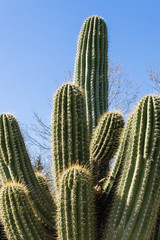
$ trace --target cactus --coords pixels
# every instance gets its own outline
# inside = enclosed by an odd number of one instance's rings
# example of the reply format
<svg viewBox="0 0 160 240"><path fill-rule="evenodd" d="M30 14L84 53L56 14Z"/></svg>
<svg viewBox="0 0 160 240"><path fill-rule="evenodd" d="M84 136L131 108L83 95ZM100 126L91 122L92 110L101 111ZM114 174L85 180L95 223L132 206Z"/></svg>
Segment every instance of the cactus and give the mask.
<svg viewBox="0 0 160 240"><path fill-rule="evenodd" d="M99 121L99 123L96 128L94 132L91 140L90 149L90 156L92 164L94 177L95 178L96 173L97 175L97 180L101 180L105 175L106 177L107 171L109 168L110 161L116 152L119 145L120 139L121 134L124 126L124 122L123 118L121 114L117 112L108 112L104 114L103 114ZM101 167L103 164L103 168Z"/></svg>
<svg viewBox="0 0 160 240"><path fill-rule="evenodd" d="M95 228L94 211L93 213L94 205L93 192L92 179L90 173L86 169L79 166L80 165L75 165L66 170L62 175L60 179L59 189L58 206L58 214L57 218L58 228L58 235L61 240L70 239L93 240L95 235Z"/></svg>
<svg viewBox="0 0 160 240"><path fill-rule="evenodd" d="M97 203L96 203L98 211L97 222L98 228L101 229L98 234L98 239L101 239L104 230L106 226L106 218L107 220L109 215L113 204L114 199L115 191L118 185L119 180L121 175L127 150L127 146L129 139L133 121L132 120L133 116L133 112L129 119L121 137L121 141L118 150L111 167L105 176L106 176L103 180L101 184L101 189L102 193L98 199L97 198ZM98 185L99 187L99 182Z"/></svg>
<svg viewBox="0 0 160 240"><path fill-rule="evenodd" d="M55 175L55 180L58 185L59 177L63 171L73 164L80 164L84 166L89 160L89 152L88 131L86 119L85 102L83 96L81 92L78 88L71 84L65 84L58 90L54 99L53 115L52 120L52 131L53 159L53 163Z"/></svg>
<svg viewBox="0 0 160 240"><path fill-rule="evenodd" d="M92 16L85 21L80 32L73 83L68 83L59 88L54 98L54 104L52 118L52 134L53 172L56 187L53 196L50 191L45 178L42 174L34 172L17 121L12 114L0 114L0 173L3 184L0 194L0 217L5 229L8 239L19 240L31 239L66 240L142 240L150 240L159 238L160 184L159 178L160 168L160 97L152 95L144 97L130 116L124 129L124 121L122 115L117 112L106 112L108 108L108 78L107 73L108 63L107 52L108 46L106 25L103 19L97 16ZM109 164L113 160L112 166Z"/></svg>
<svg viewBox="0 0 160 240"><path fill-rule="evenodd" d="M112 210L110 216L109 222L104 235L104 239L132 239L150 239L157 215L159 207L160 197L159 171L160 169L160 154L159 156L160 148L160 98L155 96L147 96L142 99L134 113L132 128L128 142L126 155L124 159L124 166L120 180L118 185Z"/></svg>
<svg viewBox="0 0 160 240"><path fill-rule="evenodd" d="M8 182L6 181L19 181L28 187L31 199L34 203L37 210L37 214L39 217L39 221L43 223L41 224L46 226L46 231L51 233L51 236L55 230L55 221L53 216L55 215L55 210L53 200L47 197L49 196L44 194L36 178L35 174L31 165L30 159L26 149L22 135L19 128L18 123L13 115L7 114L1 114L0 117L0 160L1 158L0 165L0 172L2 179L3 184Z"/></svg>
<svg viewBox="0 0 160 240"><path fill-rule="evenodd" d="M90 132L92 132L96 126L99 118L104 112L108 110L108 47L107 32L107 28L104 20L100 17L96 16L92 16L87 19L84 23L81 30L79 37L78 43L77 52L75 63L75 67L73 80L74 84L83 88L85 92L86 104L87 119L89 126Z"/></svg>
<svg viewBox="0 0 160 240"><path fill-rule="evenodd" d="M123 158L124 159L126 155L128 142L129 140L132 127L133 122L132 117L133 119L133 112L128 120L127 124L124 130L123 135L121 138L121 142L119 147L118 149L118 153L114 160L113 165L113 166L110 170L105 178L105 180L103 183L102 188L105 195L109 195L113 186L117 180L116 180L120 174L124 162Z"/></svg>
<svg viewBox="0 0 160 240"><path fill-rule="evenodd" d="M49 183L48 179L45 175L40 172L36 171L38 172L35 172L36 177L42 192L44 193L48 200L50 200L54 206L53 205L53 209L56 209L55 204L55 199L53 199L51 192L49 188Z"/></svg>
<svg viewBox="0 0 160 240"><path fill-rule="evenodd" d="M28 190L21 184L12 182L7 182L2 188L0 194L1 216L2 216L3 222L7 236L8 239L11 240L18 239L31 240L47 240L47 237L45 237L43 232L41 229L42 227L37 220L36 214L32 205L32 203L29 198Z"/></svg>

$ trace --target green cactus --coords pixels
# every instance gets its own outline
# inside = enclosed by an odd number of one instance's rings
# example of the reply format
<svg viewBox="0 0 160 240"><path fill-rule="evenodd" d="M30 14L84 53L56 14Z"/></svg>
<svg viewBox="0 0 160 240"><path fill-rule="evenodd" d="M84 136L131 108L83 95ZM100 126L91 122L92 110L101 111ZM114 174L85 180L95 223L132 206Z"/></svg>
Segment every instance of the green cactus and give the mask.
<svg viewBox="0 0 160 240"><path fill-rule="evenodd" d="M2 188L0 194L1 215L3 220L3 224L7 235L8 240L16 240L20 239L29 240L45 240L49 239L43 234L42 227L37 220L36 213L29 197L28 191L22 184L11 182L7 182Z"/></svg>
<svg viewBox="0 0 160 240"><path fill-rule="evenodd" d="M86 117L85 106L85 102L83 96L81 92L78 88L71 84L65 84L58 90L54 99L53 115L52 120L52 134L53 156L53 163L55 175L55 180L58 185L59 177L63 171L73 164L77 164L86 165L89 160L89 148L88 131Z"/></svg>
<svg viewBox="0 0 160 240"><path fill-rule="evenodd" d="M124 126L124 122L123 118L121 114L117 112L108 112L104 114L103 114L99 121L99 123L93 133L90 146L90 152L91 164L93 168L94 179L97 174L97 181L105 177L109 168L110 161L116 152L119 145L120 139L121 134Z"/></svg>
<svg viewBox="0 0 160 240"><path fill-rule="evenodd" d="M53 216L55 215L55 210L53 200L47 197L49 196L44 194L36 178L35 174L31 165L30 159L25 146L24 141L17 122L14 116L9 114L1 114L0 117L0 172L3 183L5 183L8 181L19 181L28 187L31 199L35 205L39 219L43 223L41 224L46 226L46 231L51 233L51 236L55 231L55 221Z"/></svg>
<svg viewBox="0 0 160 240"><path fill-rule="evenodd" d="M77 52L75 63L74 78L74 84L83 88L85 92L86 103L87 119L91 133L96 126L98 119L104 112L108 110L108 49L107 28L105 22L101 17L96 16L92 16L87 19L84 23L81 30L79 37L78 43Z"/></svg>
<svg viewBox="0 0 160 240"><path fill-rule="evenodd" d="M51 192L49 188L49 183L48 179L45 175L40 172L36 171L38 172L35 172L36 177L39 184L42 192L44 193L48 200L49 198L52 203L53 204L55 205L55 199L53 199ZM55 206L52 208L56 209L56 208Z"/></svg>
<svg viewBox="0 0 160 240"><path fill-rule="evenodd" d="M93 240L95 235L95 224L93 191L92 178L90 174L86 169L79 166L80 165L75 165L66 170L62 175L60 179L59 189L58 206L58 214L57 218L58 232L59 239L64 240L68 239L85 240Z"/></svg>
<svg viewBox="0 0 160 240"><path fill-rule="evenodd" d="M95 191L98 197L96 198L97 220L97 229L102 229L105 222L104 220L109 211L110 206L110 202L112 202L112 193L109 199L111 201L108 201L108 194L106 194L104 186L103 186L106 181L106 178L103 178L107 175L109 175L109 171L111 160L115 154L118 148L120 142L121 136L124 126L124 121L122 115L118 112L105 112L99 120L98 124L93 133L90 146L90 156L92 169L92 173L94 177ZM100 239L101 230L96 234L98 234L97 239ZM113 175L112 178L113 181ZM115 184L115 179L114 182Z"/></svg>
<svg viewBox="0 0 160 240"><path fill-rule="evenodd" d="M129 140L130 134L132 127L132 123L133 113L132 113L129 119L121 137L121 142L119 146L118 151L114 159L114 163L113 161L112 166L110 169L107 173L106 177L96 185L97 188L101 187L101 190L102 194L97 198L96 205L98 214L97 215L97 228L100 229L98 233L97 239L102 239L103 232L106 227L106 220L108 219L113 203L114 199L115 191L118 186L119 178L120 178L124 163L124 160L126 155L127 149L127 145Z"/></svg>
<svg viewBox="0 0 160 240"><path fill-rule="evenodd" d="M129 140L128 142L126 154L123 160L124 162L124 166L120 180L117 189L113 206L108 224L103 238L108 240L113 239L117 240L122 239L132 240L137 239L137 240L144 239L150 239L154 225L155 224L159 207L160 197L159 170L160 172L160 98L155 96L147 96L142 99L135 111L132 120L133 122Z"/></svg>
<svg viewBox="0 0 160 240"><path fill-rule="evenodd" d="M110 193L115 183L119 177L120 173L121 173L122 167L124 163L124 161L127 151L127 147L130 136L131 131L133 122L132 117L133 119L133 113L132 113L129 119L123 132L123 134L121 138L120 146L119 146L117 155L114 160L113 165L113 166L110 170L105 178L105 180L103 183L102 188L104 193L108 196Z"/></svg>

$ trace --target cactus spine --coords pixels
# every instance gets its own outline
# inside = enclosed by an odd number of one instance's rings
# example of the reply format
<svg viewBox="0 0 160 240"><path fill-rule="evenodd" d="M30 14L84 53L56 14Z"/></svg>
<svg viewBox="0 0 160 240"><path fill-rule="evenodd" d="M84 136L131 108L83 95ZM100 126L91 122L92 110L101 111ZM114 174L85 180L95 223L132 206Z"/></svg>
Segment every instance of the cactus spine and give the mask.
<svg viewBox="0 0 160 240"><path fill-rule="evenodd" d="M86 103L87 119L91 133L96 126L99 118L108 108L108 50L107 29L106 24L102 18L97 16L92 16L87 19L84 23L81 30L79 37L77 50L77 54L75 62L74 80L74 84L83 88L85 92Z"/></svg>

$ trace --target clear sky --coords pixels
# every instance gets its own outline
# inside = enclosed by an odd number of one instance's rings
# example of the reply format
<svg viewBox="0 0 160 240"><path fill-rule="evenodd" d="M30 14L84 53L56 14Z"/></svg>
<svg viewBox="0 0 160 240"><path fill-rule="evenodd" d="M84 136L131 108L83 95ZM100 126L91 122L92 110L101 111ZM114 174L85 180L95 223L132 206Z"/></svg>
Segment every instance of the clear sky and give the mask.
<svg viewBox="0 0 160 240"><path fill-rule="evenodd" d="M77 1L31 0L0 0L0 112L10 112L16 115L20 122L29 125L32 121L33 110L43 117L50 118L50 110L49 100L55 91L65 80L69 76L68 71L73 72L77 41L81 26L86 18L92 15L98 15L104 18L108 26L109 42L109 57L116 62L121 63L123 68L128 71L128 75L132 78L133 83L138 83L142 84L141 95L153 92L146 73L146 65L156 62L160 65L160 0L97 0L88 1L86 0Z"/></svg>

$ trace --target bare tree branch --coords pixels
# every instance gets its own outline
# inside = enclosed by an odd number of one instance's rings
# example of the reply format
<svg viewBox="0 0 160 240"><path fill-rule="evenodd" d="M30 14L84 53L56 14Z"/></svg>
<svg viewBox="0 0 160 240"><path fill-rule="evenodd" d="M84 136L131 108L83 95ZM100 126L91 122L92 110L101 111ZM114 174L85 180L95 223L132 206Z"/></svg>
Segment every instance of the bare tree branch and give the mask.
<svg viewBox="0 0 160 240"><path fill-rule="evenodd" d="M149 63L147 66L147 71L149 78L149 80L151 80L153 84L153 87L159 94L160 90L160 71L158 67L158 64L156 63L154 63L152 67Z"/></svg>
<svg viewBox="0 0 160 240"><path fill-rule="evenodd" d="M131 108L136 101L138 96L139 91L139 87L137 86L133 86L131 79L129 79L128 74L124 71L123 70L120 64L116 64L110 61L109 64L109 108L117 109L121 111L124 114L126 114Z"/></svg>

